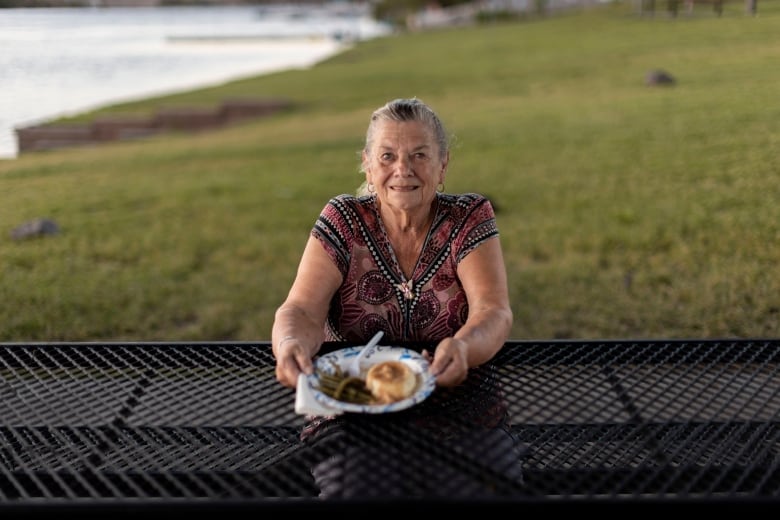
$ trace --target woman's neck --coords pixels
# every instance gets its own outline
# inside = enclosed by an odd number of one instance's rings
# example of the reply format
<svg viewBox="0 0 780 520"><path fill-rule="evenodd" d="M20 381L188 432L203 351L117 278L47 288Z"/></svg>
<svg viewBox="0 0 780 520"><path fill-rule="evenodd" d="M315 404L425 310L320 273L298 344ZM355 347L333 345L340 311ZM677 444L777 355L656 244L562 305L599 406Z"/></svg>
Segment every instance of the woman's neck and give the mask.
<svg viewBox="0 0 780 520"><path fill-rule="evenodd" d="M400 210L394 210L382 205L377 198L377 206L379 214L383 221L385 228L388 233L399 234L407 234L411 236L420 235L426 236L433 220L438 201L436 200L424 209L415 212L411 212Z"/></svg>
<svg viewBox="0 0 780 520"><path fill-rule="evenodd" d="M379 208L379 213L390 243L405 277L411 280L416 265L423 248L434 218L437 205L435 202L425 214L415 215L405 212L391 212L385 213Z"/></svg>

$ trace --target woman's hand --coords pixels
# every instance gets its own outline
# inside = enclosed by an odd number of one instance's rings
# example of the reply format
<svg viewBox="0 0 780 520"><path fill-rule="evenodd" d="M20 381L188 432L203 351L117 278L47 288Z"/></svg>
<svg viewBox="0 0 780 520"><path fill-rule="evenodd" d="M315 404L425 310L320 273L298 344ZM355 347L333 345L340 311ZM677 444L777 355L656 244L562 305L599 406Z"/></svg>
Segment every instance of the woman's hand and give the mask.
<svg viewBox="0 0 780 520"><path fill-rule="evenodd" d="M439 343L433 355L425 349L423 355L431 364L430 369L431 373L435 376L437 385L445 387L455 386L461 384L467 377L469 368L467 351L468 345L465 341L450 337L443 340Z"/></svg>
<svg viewBox="0 0 780 520"><path fill-rule="evenodd" d="M313 364L308 349L304 348L298 339L293 337L284 337L276 346L274 353L276 360L276 365L275 372L277 380L284 386L291 388L296 388L298 378L301 373L308 375L313 372Z"/></svg>

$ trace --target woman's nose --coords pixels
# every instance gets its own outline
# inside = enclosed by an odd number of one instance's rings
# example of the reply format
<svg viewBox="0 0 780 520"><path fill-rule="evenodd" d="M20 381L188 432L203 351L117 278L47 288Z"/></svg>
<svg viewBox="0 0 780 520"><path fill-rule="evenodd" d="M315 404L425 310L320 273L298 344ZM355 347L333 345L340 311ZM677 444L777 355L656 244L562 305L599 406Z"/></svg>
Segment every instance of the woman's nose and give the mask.
<svg viewBox="0 0 780 520"><path fill-rule="evenodd" d="M411 160L403 158L399 159L398 170L401 176L408 176L410 177L414 175L412 164Z"/></svg>

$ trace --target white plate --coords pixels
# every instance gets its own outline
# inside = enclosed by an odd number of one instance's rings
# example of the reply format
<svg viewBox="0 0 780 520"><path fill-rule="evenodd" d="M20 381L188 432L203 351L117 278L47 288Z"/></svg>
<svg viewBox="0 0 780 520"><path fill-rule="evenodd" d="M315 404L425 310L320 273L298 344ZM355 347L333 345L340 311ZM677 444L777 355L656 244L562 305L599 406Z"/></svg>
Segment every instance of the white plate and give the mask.
<svg viewBox="0 0 780 520"><path fill-rule="evenodd" d="M361 360L361 377L365 377L367 370L374 364L381 362L393 360L401 361L409 365L417 376L417 385L414 393L408 398L389 404L374 405L351 403L338 400L328 395L320 390L318 371L331 375L336 374L338 369L345 371L349 363L362 350L363 346L350 347L338 350L318 357L315 363L315 372L307 377L309 385L316 400L327 407L347 412L368 413L386 413L398 411L408 408L426 399L435 390L435 378L429 372L429 363L419 352L405 348L379 345L373 354Z"/></svg>

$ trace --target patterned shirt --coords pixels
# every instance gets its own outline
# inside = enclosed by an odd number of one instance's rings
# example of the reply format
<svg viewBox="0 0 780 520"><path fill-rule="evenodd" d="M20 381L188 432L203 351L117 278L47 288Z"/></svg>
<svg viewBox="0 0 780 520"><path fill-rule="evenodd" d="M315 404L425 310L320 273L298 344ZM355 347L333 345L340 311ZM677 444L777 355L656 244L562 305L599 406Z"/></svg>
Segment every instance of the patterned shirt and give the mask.
<svg viewBox="0 0 780 520"><path fill-rule="evenodd" d="M487 240L498 236L494 210L489 200L481 195L472 193L456 195L438 193L434 218L410 280L406 279L390 243L378 210L375 195L359 197L340 195L331 199L322 211L311 232L320 242L341 273L343 282L331 301L325 332L327 341L365 341L379 330L384 330L384 339L390 341L437 341L453 335L466 321L468 314L468 302L457 272L459 261Z"/></svg>

